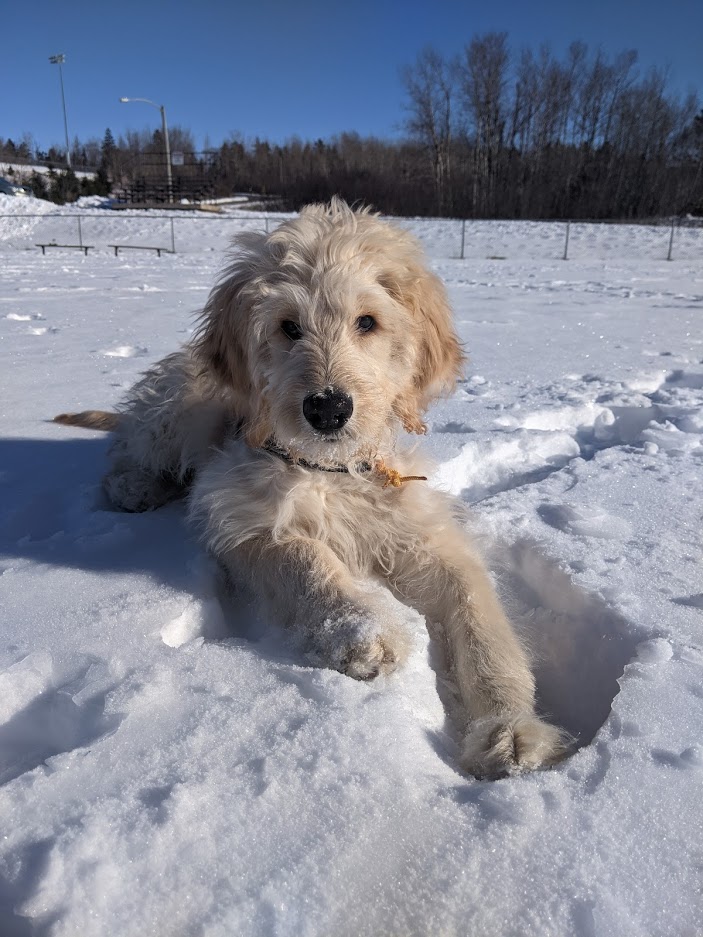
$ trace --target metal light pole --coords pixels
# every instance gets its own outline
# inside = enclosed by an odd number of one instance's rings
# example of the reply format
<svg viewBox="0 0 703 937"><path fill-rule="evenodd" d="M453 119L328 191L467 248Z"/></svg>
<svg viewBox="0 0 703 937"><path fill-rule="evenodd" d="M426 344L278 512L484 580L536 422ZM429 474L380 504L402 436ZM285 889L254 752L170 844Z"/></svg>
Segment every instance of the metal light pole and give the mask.
<svg viewBox="0 0 703 937"><path fill-rule="evenodd" d="M57 64L59 68L60 81L62 101L66 148L66 158L68 169L71 169L70 149L67 122L66 107L65 102L64 87L62 75L62 66L65 62L65 54L61 53L56 55L50 56L49 60L51 64Z"/></svg>
<svg viewBox="0 0 703 937"><path fill-rule="evenodd" d="M162 124L162 128L165 144L167 175L168 199L169 203L173 203L173 193L170 145L165 110L164 105L158 105L149 99L139 98L121 97L119 102L123 103L138 102L150 104L159 110L161 114Z"/></svg>

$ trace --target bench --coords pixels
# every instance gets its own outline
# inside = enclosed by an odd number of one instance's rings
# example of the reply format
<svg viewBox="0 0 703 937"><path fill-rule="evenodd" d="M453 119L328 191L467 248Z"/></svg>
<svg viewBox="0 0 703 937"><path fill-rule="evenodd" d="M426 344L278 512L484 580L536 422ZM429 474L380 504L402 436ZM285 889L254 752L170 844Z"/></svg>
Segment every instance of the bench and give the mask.
<svg viewBox="0 0 703 937"><path fill-rule="evenodd" d="M34 245L42 249L42 253L44 256L46 247L72 249L79 249L85 252L85 256L88 256L88 251L95 247L92 245L88 245L78 244L80 245L70 244L45 243Z"/></svg>
<svg viewBox="0 0 703 937"><path fill-rule="evenodd" d="M148 250L152 250L156 251L158 256L161 256L161 253L175 253L175 251L169 248L153 246L139 245L117 245L111 244L107 246L114 248L115 256L117 257L120 250L129 249Z"/></svg>

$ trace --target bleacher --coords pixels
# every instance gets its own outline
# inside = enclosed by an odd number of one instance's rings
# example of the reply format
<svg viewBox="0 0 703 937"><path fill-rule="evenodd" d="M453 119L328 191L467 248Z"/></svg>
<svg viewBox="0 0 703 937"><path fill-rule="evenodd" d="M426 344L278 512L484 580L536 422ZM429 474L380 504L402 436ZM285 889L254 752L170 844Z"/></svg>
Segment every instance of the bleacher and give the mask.
<svg viewBox="0 0 703 937"><path fill-rule="evenodd" d="M158 182L143 178L124 186L118 190L117 197L119 201L134 204L166 204L170 202L178 202L184 199L194 202L214 198L214 186L210 183L201 180L175 177L170 192L168 185L164 182Z"/></svg>

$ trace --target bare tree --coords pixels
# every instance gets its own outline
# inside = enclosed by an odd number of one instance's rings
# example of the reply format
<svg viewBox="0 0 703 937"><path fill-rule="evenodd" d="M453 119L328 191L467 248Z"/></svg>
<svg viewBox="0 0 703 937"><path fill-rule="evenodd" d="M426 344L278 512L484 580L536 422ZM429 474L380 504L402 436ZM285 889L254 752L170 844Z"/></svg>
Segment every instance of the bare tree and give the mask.
<svg viewBox="0 0 703 937"><path fill-rule="evenodd" d="M468 119L469 136L473 143L474 155L473 205L480 214L495 211L496 183L508 116L506 93L508 79L509 53L506 32L492 32L475 38L465 48L463 57L458 66L463 107Z"/></svg>
<svg viewBox="0 0 703 937"><path fill-rule="evenodd" d="M452 78L452 68L435 49L427 47L418 56L414 65L403 69L401 77L409 98L406 108L409 113L404 126L412 138L420 142L426 149L430 157L433 178L436 194L437 211L442 214L445 209L451 208L451 192L450 181L451 173L450 156L452 136L452 112L455 95Z"/></svg>

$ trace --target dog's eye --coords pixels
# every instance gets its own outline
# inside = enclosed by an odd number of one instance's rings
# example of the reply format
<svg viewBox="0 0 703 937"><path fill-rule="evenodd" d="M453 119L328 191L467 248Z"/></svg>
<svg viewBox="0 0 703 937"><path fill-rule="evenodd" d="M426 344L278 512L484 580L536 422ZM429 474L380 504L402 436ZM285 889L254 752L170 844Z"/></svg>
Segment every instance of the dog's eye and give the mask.
<svg viewBox="0 0 703 937"><path fill-rule="evenodd" d="M290 320L286 320L281 323L281 329L291 340L296 341L302 338L303 334L298 324Z"/></svg>
<svg viewBox="0 0 703 937"><path fill-rule="evenodd" d="M356 324L357 330L361 332L369 332L373 330L376 324L376 320L370 315L365 315L358 318Z"/></svg>

